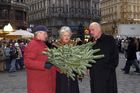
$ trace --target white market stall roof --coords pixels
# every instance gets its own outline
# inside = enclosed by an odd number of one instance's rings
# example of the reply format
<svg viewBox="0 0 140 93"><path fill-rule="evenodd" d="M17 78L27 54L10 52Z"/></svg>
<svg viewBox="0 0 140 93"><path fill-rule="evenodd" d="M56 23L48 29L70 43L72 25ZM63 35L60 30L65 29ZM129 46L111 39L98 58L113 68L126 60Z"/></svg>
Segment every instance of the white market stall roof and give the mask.
<svg viewBox="0 0 140 93"><path fill-rule="evenodd" d="M8 35L20 36L27 37L33 37L34 35L34 34L25 30L19 29L21 30L17 30L14 32L9 33Z"/></svg>

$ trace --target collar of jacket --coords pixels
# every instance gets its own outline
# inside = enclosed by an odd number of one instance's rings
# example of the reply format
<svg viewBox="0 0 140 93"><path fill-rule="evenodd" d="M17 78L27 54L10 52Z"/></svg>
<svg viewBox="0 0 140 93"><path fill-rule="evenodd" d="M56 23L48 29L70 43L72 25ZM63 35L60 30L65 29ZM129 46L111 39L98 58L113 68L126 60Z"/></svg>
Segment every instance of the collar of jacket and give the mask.
<svg viewBox="0 0 140 93"><path fill-rule="evenodd" d="M101 36L98 40L97 38L97 41L100 41L104 39L105 35L103 32Z"/></svg>
<svg viewBox="0 0 140 93"><path fill-rule="evenodd" d="M44 42L36 38L33 38L33 40L40 42Z"/></svg>
<svg viewBox="0 0 140 93"><path fill-rule="evenodd" d="M52 44L57 47L65 45L70 45L75 46L76 44L76 42L71 40L66 44L64 43L60 40L59 40L56 42Z"/></svg>

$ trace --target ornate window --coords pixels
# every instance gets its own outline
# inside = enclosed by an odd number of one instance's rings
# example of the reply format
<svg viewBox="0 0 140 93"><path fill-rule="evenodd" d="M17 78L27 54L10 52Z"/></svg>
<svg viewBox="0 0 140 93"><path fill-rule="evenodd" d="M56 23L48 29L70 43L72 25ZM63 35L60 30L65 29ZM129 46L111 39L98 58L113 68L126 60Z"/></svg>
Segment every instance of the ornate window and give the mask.
<svg viewBox="0 0 140 93"><path fill-rule="evenodd" d="M25 18L23 17L25 17L23 12L21 11L16 11L15 18L17 20L24 20Z"/></svg>
<svg viewBox="0 0 140 93"><path fill-rule="evenodd" d="M7 19L8 17L8 10L6 9L0 9L0 19Z"/></svg>

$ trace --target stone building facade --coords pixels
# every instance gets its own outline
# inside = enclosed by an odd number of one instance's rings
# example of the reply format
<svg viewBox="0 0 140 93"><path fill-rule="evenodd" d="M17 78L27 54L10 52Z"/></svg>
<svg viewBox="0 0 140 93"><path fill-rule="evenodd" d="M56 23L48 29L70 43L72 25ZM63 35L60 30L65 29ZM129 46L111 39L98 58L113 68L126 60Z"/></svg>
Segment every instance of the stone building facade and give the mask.
<svg viewBox="0 0 140 93"><path fill-rule="evenodd" d="M58 29L62 26L66 25L70 26L75 34L77 33L82 34L83 28L83 27L88 26L91 21L99 21L100 19L99 2L99 0L26 0L26 2L30 5L29 16L29 23L34 26L39 24L43 24L47 26L48 27L52 37L57 37L58 33Z"/></svg>
<svg viewBox="0 0 140 93"><path fill-rule="evenodd" d="M3 30L3 27L9 23L11 24L14 29L26 29L28 25L27 22L27 16L28 6L29 5L25 4L25 0L0 0L0 29Z"/></svg>
<svg viewBox="0 0 140 93"><path fill-rule="evenodd" d="M117 25L120 24L140 24L140 0L101 0L100 4L101 8L100 6L101 10L101 21L103 29L106 33L111 34L113 35L117 33Z"/></svg>

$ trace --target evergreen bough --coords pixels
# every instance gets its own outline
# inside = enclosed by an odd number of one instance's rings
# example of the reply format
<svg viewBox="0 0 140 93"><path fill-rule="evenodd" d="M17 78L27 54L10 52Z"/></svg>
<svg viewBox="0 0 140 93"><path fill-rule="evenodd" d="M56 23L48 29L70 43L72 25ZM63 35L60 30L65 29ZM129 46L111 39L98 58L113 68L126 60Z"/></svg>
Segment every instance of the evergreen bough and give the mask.
<svg viewBox="0 0 140 93"><path fill-rule="evenodd" d="M82 76L86 73L87 67L91 67L92 65L92 63L96 63L95 59L99 59L105 56L103 55L93 55L96 53L100 51L100 49L97 49L93 50L92 48L94 44L93 42L90 42L82 45L74 46L66 45L58 47L58 48L48 49L42 53L46 55L47 55L50 63L51 63L60 69L60 71L66 75L68 77L73 79L74 80L76 75L81 76Z"/></svg>

